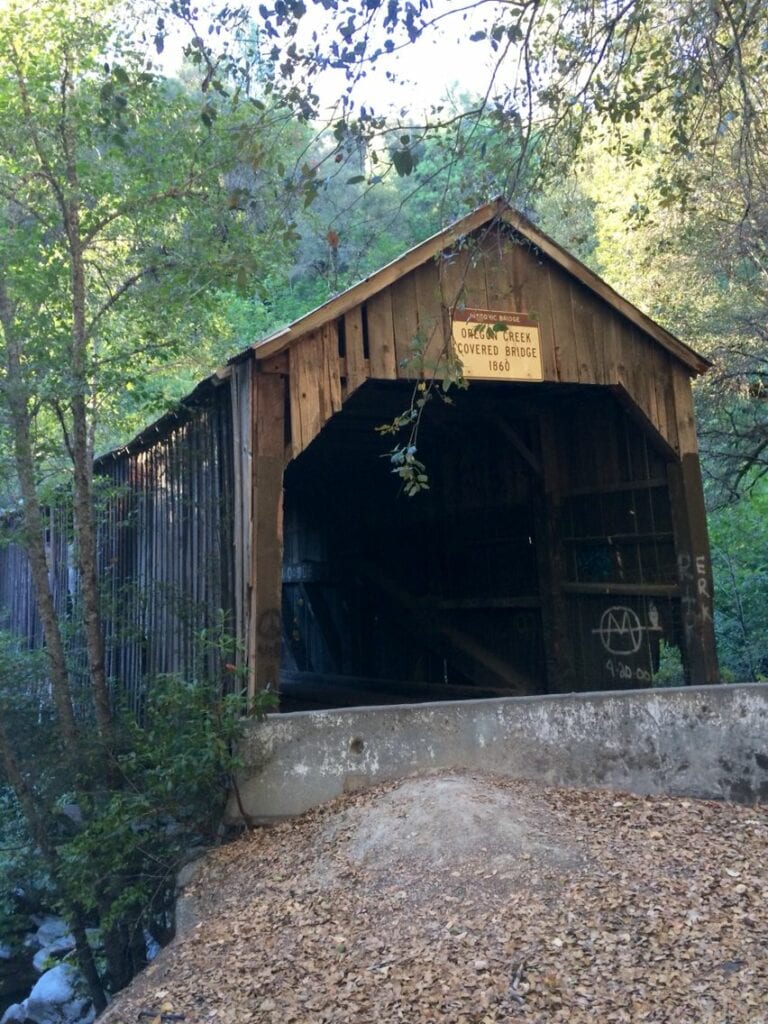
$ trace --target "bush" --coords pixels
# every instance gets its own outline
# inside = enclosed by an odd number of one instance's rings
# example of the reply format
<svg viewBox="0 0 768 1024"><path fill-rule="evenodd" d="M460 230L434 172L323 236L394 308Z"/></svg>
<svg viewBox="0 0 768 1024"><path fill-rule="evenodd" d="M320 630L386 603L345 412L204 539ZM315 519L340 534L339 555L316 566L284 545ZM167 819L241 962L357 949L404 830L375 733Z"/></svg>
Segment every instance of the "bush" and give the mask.
<svg viewBox="0 0 768 1024"><path fill-rule="evenodd" d="M92 739L78 752L79 778L74 780L57 769L58 757L48 757L34 739L39 722L28 707L17 715L16 732L24 738L20 748L38 748L27 761L34 774L35 791L58 855L59 877L50 880L41 855L31 842L14 796L9 789L0 794L4 802L0 841L5 846L18 845L18 855L0 857L0 891L9 892L19 884L49 892L46 909L67 915L67 906L79 906L90 924L100 928L105 958L105 988L113 992L124 986L146 962L145 932L165 943L171 936L176 874L192 849L221 842L223 810L237 762L233 751L245 709L243 698L221 697L219 687L167 675L152 682L140 725L126 713L118 718L116 750L107 779L103 770L103 753ZM18 926L13 900L0 910L0 941ZM255 711L267 710L272 696L265 694Z"/></svg>

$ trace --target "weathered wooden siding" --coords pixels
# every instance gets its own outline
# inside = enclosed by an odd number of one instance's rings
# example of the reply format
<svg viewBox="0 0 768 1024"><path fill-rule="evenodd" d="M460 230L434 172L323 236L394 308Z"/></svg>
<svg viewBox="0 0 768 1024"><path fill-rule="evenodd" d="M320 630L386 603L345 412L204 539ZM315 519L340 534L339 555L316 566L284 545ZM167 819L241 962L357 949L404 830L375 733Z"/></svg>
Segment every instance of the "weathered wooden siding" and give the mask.
<svg viewBox="0 0 768 1024"><path fill-rule="evenodd" d="M331 323L312 331L292 343L288 353L292 457L304 450L344 401L368 378L384 380L444 377L452 310L457 307L500 308L530 315L540 323L543 381L599 385L617 388L672 452L681 452L678 421L685 416L690 370L582 283L504 224L483 228L456 250L445 252L413 270Z"/></svg>
<svg viewBox="0 0 768 1024"><path fill-rule="evenodd" d="M25 637L31 646L40 646L42 642L42 629L33 598L31 575L26 555L17 533L20 523L16 516L10 516L0 547L0 628L9 630ZM67 508L49 508L45 511L46 549L50 570L49 579L55 607L59 613L65 613L68 606L75 598L76 578L71 540L70 518Z"/></svg>
<svg viewBox="0 0 768 1024"><path fill-rule="evenodd" d="M234 536L236 514L250 518L235 503L247 504L250 486L235 488L232 405L229 386L221 386L205 404L198 405L156 436L96 463L99 496L99 565L106 639L108 676L119 682L121 696L139 713L148 681L162 674L181 673L189 678L234 679L214 641L219 630L242 636L244 590L248 573L235 577ZM43 643L34 603L26 555L18 542L0 546L0 623L37 648ZM78 588L70 518L65 507L49 511L46 543L56 609L64 616L77 604ZM85 669L81 637L70 638L70 660L78 677ZM250 419L245 426L250 438Z"/></svg>
<svg viewBox="0 0 768 1024"><path fill-rule="evenodd" d="M121 690L138 710L147 680L162 674L183 674L190 678L218 679L226 660L214 642L219 629L236 634L242 615L235 574L234 533L238 499L242 500L235 483L235 405L230 399L230 388L223 386L213 393L209 402L194 409L149 446L102 461L97 467L115 488L100 526L101 575L107 626L108 675L120 680Z"/></svg>

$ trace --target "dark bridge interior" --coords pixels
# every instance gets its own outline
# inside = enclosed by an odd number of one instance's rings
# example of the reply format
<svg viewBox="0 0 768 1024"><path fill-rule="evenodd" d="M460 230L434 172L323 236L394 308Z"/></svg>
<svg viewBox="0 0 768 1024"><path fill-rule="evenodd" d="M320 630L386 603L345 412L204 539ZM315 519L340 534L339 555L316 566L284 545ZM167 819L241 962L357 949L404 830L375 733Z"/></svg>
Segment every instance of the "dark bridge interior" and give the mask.
<svg viewBox="0 0 768 1024"><path fill-rule="evenodd" d="M428 404L418 436L418 456L427 466L430 489L410 499L402 491L386 456L394 441L375 430L409 406L411 384L368 381L286 471L281 710L519 695L561 691L647 686L658 673L660 648L680 647L680 609L665 453L609 389L584 386L475 383L446 404L437 396Z"/></svg>

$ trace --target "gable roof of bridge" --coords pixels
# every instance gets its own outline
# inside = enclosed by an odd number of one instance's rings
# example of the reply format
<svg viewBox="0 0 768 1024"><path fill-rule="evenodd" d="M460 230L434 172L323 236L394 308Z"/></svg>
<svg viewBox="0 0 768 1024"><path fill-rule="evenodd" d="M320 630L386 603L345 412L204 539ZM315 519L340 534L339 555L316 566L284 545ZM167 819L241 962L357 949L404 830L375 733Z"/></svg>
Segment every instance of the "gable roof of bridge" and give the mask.
<svg viewBox="0 0 768 1024"><path fill-rule="evenodd" d="M683 363L695 374L704 373L711 365L710 361L653 320L612 288L601 278L501 198L497 198L468 214L403 254L350 288L271 335L259 340L231 361L236 361L252 351L258 360L276 355L290 347L298 339L343 315L449 248L461 239L495 222L509 225L520 236Z"/></svg>
<svg viewBox="0 0 768 1024"><path fill-rule="evenodd" d="M149 446L210 395L211 391L229 379L232 365L250 357L262 360L285 351L309 333L337 319L452 247L462 239L495 224L506 224L535 249L584 286L683 364L691 374L701 374L711 366L710 361L656 322L610 287L606 282L501 198L497 198L464 216L351 287L273 334L257 341L231 358L228 362L199 383L195 389L181 401L178 409L167 413L142 431L127 444L103 455L96 460L96 464Z"/></svg>

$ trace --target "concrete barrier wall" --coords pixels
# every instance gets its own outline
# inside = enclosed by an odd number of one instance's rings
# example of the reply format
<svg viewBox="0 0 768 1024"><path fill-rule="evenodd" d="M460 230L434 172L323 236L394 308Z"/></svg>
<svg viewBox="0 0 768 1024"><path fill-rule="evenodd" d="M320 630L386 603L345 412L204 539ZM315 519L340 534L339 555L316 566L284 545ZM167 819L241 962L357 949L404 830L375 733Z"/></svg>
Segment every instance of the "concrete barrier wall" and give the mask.
<svg viewBox="0 0 768 1024"><path fill-rule="evenodd" d="M665 793L746 802L768 802L768 684L744 684L344 709L268 716L265 721L249 723L240 751L244 764L238 786L245 811L257 821L295 815L345 792L427 770L454 767L480 768L509 776L574 787L604 787L644 794ZM234 799L230 808L232 818L238 817Z"/></svg>

